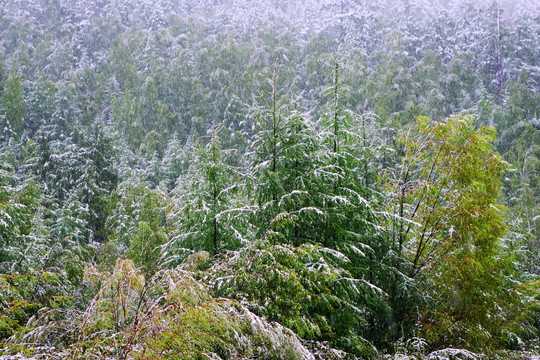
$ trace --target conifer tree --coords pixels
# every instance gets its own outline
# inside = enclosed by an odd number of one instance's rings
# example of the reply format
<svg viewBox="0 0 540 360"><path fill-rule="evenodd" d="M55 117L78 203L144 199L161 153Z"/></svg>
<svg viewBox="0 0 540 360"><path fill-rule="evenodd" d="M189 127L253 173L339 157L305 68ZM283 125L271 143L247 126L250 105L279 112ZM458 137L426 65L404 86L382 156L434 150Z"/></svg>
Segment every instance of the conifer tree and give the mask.
<svg viewBox="0 0 540 360"><path fill-rule="evenodd" d="M370 235L377 232L376 217L376 199L372 187L374 186L371 162L375 160L369 158L370 149L367 145L366 138L375 134L367 134L365 119L352 111L346 108L347 90L339 79L340 73L339 63L335 63L333 84L326 89L325 94L331 99L327 111L320 120L322 149L319 155L321 169L319 171L323 178L324 188L321 192L320 202L325 213L325 217L322 232L326 246L337 247L344 243L356 243L361 245Z"/></svg>
<svg viewBox="0 0 540 360"><path fill-rule="evenodd" d="M263 233L274 217L279 213L278 204L278 199L283 193L282 184L280 183L281 155L280 151L281 139L284 130L283 119L283 107L278 104L278 70L275 66L272 78L269 82L271 86L271 101L268 108L263 108L255 109L256 125L257 129L253 137L248 154L250 158L250 181L251 183L249 188L253 193L258 210L255 220L257 226Z"/></svg>
<svg viewBox="0 0 540 360"><path fill-rule="evenodd" d="M193 162L186 174L179 177L177 187L174 191L175 197L175 212L171 219L177 226L176 232L168 243L164 246L163 259L166 264L171 265L177 264L185 258L191 252L203 250L207 251L214 255L220 253L226 249L237 248L244 239L242 233L243 221L240 216L235 216L243 212L235 210L235 197L234 193L238 187L237 169L228 164L228 159L235 151L222 149L219 133L221 127L213 126L210 131L210 140L206 145L196 144L194 148Z"/></svg>
<svg viewBox="0 0 540 360"><path fill-rule="evenodd" d="M7 78L2 94L1 102L0 115L2 130L2 136L4 140L6 140L14 136L18 137L21 136L24 129L24 125L23 121L25 113L24 107L23 88L21 76L15 72L11 72Z"/></svg>

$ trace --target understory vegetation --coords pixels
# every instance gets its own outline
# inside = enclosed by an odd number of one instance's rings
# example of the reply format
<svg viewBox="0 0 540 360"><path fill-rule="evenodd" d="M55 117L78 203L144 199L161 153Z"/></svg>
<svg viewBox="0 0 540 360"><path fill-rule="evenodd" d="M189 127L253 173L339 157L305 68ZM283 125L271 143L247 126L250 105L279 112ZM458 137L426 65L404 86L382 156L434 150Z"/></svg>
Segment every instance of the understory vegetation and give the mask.
<svg viewBox="0 0 540 360"><path fill-rule="evenodd" d="M0 358L65 359L430 359L518 359L540 355L540 8L534 1L401 1L93 0L3 0L0 5Z"/></svg>

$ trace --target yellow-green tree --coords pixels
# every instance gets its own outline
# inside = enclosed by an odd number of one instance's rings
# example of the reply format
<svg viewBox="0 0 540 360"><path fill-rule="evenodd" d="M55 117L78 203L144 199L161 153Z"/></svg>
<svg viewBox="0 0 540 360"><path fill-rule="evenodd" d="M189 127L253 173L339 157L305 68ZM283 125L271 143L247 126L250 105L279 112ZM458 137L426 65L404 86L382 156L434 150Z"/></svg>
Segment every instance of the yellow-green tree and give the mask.
<svg viewBox="0 0 540 360"><path fill-rule="evenodd" d="M503 302L512 300L504 295L509 286L506 280L511 267L501 255L500 239L505 233L503 207L498 204L503 175L507 169L507 165L495 150L493 144L496 139L495 129L488 127L476 128L474 116L456 116L437 122L424 117L418 118L414 125L403 138L404 155L399 177L396 201L398 218L397 235L399 252L409 263L409 275L424 285L425 294L431 294L420 319L420 329L433 347L446 346L467 346L481 349L493 343L501 324L506 318L497 308Z"/></svg>

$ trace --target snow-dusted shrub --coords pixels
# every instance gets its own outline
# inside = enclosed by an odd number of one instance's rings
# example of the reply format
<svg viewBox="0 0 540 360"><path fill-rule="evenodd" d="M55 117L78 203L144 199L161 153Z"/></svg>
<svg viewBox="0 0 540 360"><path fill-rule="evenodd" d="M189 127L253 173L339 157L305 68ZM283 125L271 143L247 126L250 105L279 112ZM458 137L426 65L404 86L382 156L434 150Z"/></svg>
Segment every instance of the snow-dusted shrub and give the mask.
<svg viewBox="0 0 540 360"><path fill-rule="evenodd" d="M381 291L362 280L353 278L343 266L350 260L340 252L307 244L297 247L285 244L270 244L267 240L254 243L238 252L231 252L209 271L214 274L209 281L213 282L216 295L238 300L256 314L278 322L294 331L300 337L307 340L330 341L330 345L366 358L373 358L377 353L373 345L362 337L362 330L366 328L366 317L370 303L376 301Z"/></svg>
<svg viewBox="0 0 540 360"><path fill-rule="evenodd" d="M391 355L389 354L384 356L379 359L383 360L417 360L421 359L415 356L398 353L395 354Z"/></svg>
<svg viewBox="0 0 540 360"><path fill-rule="evenodd" d="M447 348L430 353L425 360L479 360L485 358L485 356L481 354L476 354L464 349Z"/></svg>
<svg viewBox="0 0 540 360"><path fill-rule="evenodd" d="M185 360L206 358L215 359L240 359L253 357L280 360L315 360L315 358L294 333L279 323L269 321L255 314L237 301L213 297L190 269L208 257L203 253L197 253L190 258L186 265L170 270L159 271L148 280L130 259L119 259L112 273L101 272L91 266L85 270L85 282L96 284L99 290L84 312L71 311L67 313L58 309L42 309L28 324L28 334L16 341L25 342L25 353L32 354L47 344L50 358L58 357L74 359L101 358L105 359L161 359L180 358ZM55 337L62 333L66 334L55 342Z"/></svg>

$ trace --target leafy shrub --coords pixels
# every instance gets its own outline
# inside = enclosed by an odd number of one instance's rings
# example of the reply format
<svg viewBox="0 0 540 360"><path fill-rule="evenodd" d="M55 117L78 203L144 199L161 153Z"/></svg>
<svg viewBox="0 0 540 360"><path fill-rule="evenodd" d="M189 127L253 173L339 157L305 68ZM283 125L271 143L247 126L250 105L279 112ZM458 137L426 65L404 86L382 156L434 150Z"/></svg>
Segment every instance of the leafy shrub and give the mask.
<svg viewBox="0 0 540 360"><path fill-rule="evenodd" d="M28 334L17 341L33 342L27 349L31 352L49 345L50 355L73 359L100 358L121 359L162 359L179 358L188 360L205 358L220 359L234 359L250 357L287 360L316 359L293 332L280 324L267 321L236 301L212 297L205 285L195 278L196 273L189 270L209 257L203 253L198 253L191 256L185 266L170 270L162 270L147 280L130 259L119 259L112 273L102 272L90 266L85 271L85 283L95 283L99 290L87 309L83 312L44 308L28 323L29 329ZM54 335L65 334L55 342ZM65 346L63 350L53 351Z"/></svg>
<svg viewBox="0 0 540 360"><path fill-rule="evenodd" d="M256 314L278 322L292 330L303 339L325 341L330 341L330 344L346 351L369 358L374 357L377 352L373 346L362 337L362 331L367 328L366 318L372 305L383 295L381 290L360 279L353 278L343 266L349 261L341 252L308 244L297 247L284 244L272 245L265 241L258 241L239 251L230 253L211 269L213 286L216 295L239 300Z"/></svg>

